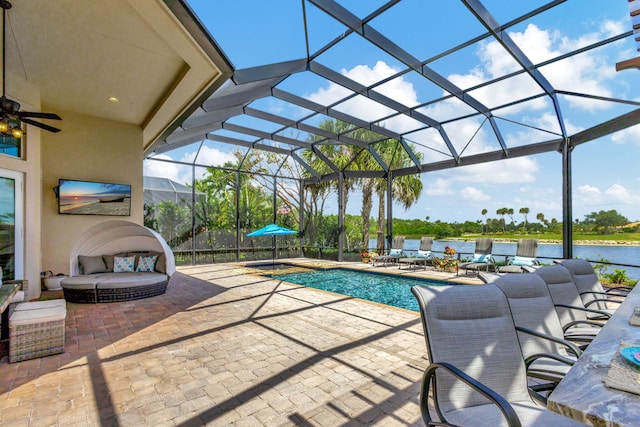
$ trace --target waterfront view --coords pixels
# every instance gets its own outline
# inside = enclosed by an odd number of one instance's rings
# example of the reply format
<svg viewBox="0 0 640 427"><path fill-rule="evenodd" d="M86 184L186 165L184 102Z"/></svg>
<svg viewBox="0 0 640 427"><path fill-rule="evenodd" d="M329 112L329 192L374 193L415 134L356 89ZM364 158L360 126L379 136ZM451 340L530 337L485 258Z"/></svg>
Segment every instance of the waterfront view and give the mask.
<svg viewBox="0 0 640 427"><path fill-rule="evenodd" d="M574 244L574 257L595 261L603 259L623 266L613 265L609 269L618 268L626 270L630 278L640 281L640 267L628 267L624 265L640 265L640 246L636 245L582 245ZM474 251L475 239L466 241L456 240L434 240L433 252L436 256L443 252L445 246L453 247L462 257L471 255ZM539 241L538 250L538 258L542 264L551 263L553 259L562 259L562 245L555 243L546 244ZM498 262L504 261L504 256L513 256L516 252L516 243L506 243L494 241L493 246L493 252ZM407 239L404 246L405 252L409 255L416 255L421 240ZM375 239L370 239L370 248L375 248L376 244Z"/></svg>

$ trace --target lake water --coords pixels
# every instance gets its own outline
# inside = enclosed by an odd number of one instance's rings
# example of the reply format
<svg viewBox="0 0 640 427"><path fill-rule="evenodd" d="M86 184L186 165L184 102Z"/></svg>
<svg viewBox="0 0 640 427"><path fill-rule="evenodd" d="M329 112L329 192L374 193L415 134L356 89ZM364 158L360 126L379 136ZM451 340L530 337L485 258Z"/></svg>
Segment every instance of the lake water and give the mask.
<svg viewBox="0 0 640 427"><path fill-rule="evenodd" d="M611 266L608 271L613 273L613 268L618 268L626 270L629 277L640 281L640 246L612 245L597 246L593 245L574 245L573 255L577 258L587 259L593 261L604 259L614 263L639 266L637 267ZM445 246L450 246L460 253L469 255L473 253L476 241L445 241L439 240L433 243L433 254L442 253ZM562 246L558 244L538 244L538 259L544 264L551 263L553 259L562 259ZM517 243L505 243L493 242L493 253L498 261L503 261L505 255L515 255ZM415 255L420 246L420 241L407 239L403 249L410 255ZM373 239L369 241L371 248L375 248L377 240Z"/></svg>

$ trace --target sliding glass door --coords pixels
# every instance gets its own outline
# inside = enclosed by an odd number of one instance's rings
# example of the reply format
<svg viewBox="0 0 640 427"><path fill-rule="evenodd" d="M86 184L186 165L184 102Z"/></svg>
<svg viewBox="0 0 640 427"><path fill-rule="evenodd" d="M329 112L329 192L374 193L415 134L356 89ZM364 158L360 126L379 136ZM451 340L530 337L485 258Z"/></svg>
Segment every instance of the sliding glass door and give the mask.
<svg viewBox="0 0 640 427"><path fill-rule="evenodd" d="M0 169L0 266L3 272L3 279L9 280L23 278L23 250L24 244L23 239L23 225L22 221L23 215L23 174L18 172Z"/></svg>

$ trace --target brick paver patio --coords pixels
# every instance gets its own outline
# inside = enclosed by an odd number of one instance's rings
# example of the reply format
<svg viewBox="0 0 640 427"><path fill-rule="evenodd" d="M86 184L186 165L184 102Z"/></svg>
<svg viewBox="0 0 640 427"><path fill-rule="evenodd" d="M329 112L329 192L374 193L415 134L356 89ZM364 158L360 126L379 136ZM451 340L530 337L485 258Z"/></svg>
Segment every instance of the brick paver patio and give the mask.
<svg viewBox="0 0 640 427"><path fill-rule="evenodd" d="M103 304L67 304L66 347L64 354L11 364L5 355L0 363L0 424L4 426L93 425L107 426L160 425L272 426L289 425L422 425L418 401L420 378L428 363L419 314L288 284L247 273L247 269L234 263L178 268L165 295L131 302Z"/></svg>

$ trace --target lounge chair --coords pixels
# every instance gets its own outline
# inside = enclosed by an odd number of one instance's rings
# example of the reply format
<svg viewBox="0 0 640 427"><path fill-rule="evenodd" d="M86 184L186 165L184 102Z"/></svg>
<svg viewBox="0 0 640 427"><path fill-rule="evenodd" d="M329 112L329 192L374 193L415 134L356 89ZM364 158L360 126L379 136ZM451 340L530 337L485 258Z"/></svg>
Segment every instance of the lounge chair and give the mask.
<svg viewBox="0 0 640 427"><path fill-rule="evenodd" d="M541 276L530 274L522 275L506 274L493 283L507 296L512 316L517 330L521 348L527 365L527 376L551 382L535 389L549 391L555 387L582 353L577 345L564 339L564 333L548 288ZM529 358L542 353L553 354L559 356L557 360L546 358L537 359L531 364L527 363Z"/></svg>
<svg viewBox="0 0 640 427"><path fill-rule="evenodd" d="M377 263L382 263L383 265L387 265L391 263L397 263L400 258L404 256L404 252L403 252L405 236L397 236L393 238L392 245L387 254L375 256L370 260L373 266Z"/></svg>
<svg viewBox="0 0 640 427"><path fill-rule="evenodd" d="M589 342L594 338L604 324L587 319L587 313L598 314L606 317L608 314L600 311L585 308L571 275L568 270L560 265L555 264L541 267L533 273L540 276L544 280L548 287L557 313L563 328L565 339L582 343Z"/></svg>
<svg viewBox="0 0 640 427"><path fill-rule="evenodd" d="M473 259L469 262L459 264L458 270L474 271L477 273L483 270L488 272L490 267L495 270L495 261L492 255L492 251L493 239L489 238L480 238L476 239Z"/></svg>
<svg viewBox="0 0 640 427"><path fill-rule="evenodd" d="M570 273L576 286L585 307L592 308L605 312L611 315L622 301L619 299L612 299L612 297L624 298L629 293L614 290L606 292L599 280L591 264L585 260L577 259L562 260L559 264L567 269ZM597 314L589 314L587 317L591 319L598 319L603 317ZM615 308L610 306L611 303L616 304Z"/></svg>
<svg viewBox="0 0 640 427"><path fill-rule="evenodd" d="M506 297L495 285L489 284L484 286L462 285L429 287L417 285L411 289L419 304L430 363L424 374L421 388L420 405L423 419L427 426L443 425L478 426L578 426L583 424L550 411L534 402L528 388L525 363L514 324Z"/></svg>
<svg viewBox="0 0 640 427"><path fill-rule="evenodd" d="M410 267L413 266L423 265L425 270L427 266L433 258L432 249L434 238L425 236L421 238L420 247L415 257L401 258L398 261L399 268L401 268L402 264L409 264Z"/></svg>
<svg viewBox="0 0 640 427"><path fill-rule="evenodd" d="M538 249L538 240L531 238L524 238L518 240L515 257L509 258L507 265L499 267L498 270L501 273L523 273L530 272L541 264L539 262L536 258Z"/></svg>

